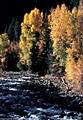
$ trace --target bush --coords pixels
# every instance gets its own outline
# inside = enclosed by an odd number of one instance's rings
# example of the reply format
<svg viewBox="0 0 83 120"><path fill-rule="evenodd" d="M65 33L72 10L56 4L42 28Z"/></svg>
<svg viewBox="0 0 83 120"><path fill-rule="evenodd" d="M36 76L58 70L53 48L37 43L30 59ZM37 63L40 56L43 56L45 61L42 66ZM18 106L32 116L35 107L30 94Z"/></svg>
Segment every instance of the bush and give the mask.
<svg viewBox="0 0 83 120"><path fill-rule="evenodd" d="M4 54L5 61L4 62L4 69L8 71L18 71L19 70L17 66L17 64L19 60L19 52L18 43L14 43L12 42L7 50Z"/></svg>

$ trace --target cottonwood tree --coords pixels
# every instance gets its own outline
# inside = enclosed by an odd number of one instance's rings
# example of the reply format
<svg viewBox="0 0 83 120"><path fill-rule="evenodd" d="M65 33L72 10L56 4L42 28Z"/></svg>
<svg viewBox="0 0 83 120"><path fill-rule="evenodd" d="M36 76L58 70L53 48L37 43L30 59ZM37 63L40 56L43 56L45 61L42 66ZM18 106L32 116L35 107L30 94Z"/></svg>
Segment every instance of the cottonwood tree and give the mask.
<svg viewBox="0 0 83 120"><path fill-rule="evenodd" d="M72 11L72 15L73 29L72 34L73 32L73 39L71 44L71 48L67 50L68 55L67 55L66 70L65 69L66 73L66 78L68 85L69 83L70 88L71 88L75 91L79 91L83 92L83 22L82 24L83 16L83 9L80 8L80 5L78 11L75 7Z"/></svg>
<svg viewBox="0 0 83 120"><path fill-rule="evenodd" d="M45 39L45 33L44 24L43 17L43 13L39 11L40 10L36 8L29 13L30 14L26 13L24 16L24 20L21 25L21 33L19 46L21 50L20 55L21 59L21 63L26 65L29 68L27 69L31 69L34 73L35 72L43 71L44 70L43 66L45 66L44 63L45 59L44 61L45 55L45 48L46 44Z"/></svg>
<svg viewBox="0 0 83 120"><path fill-rule="evenodd" d="M66 47L70 47L69 46L72 40L72 31L73 27L72 24L71 13L64 4L61 6L61 9L59 5L58 5L56 9L52 9L51 12L51 14L47 17L49 17L50 31L51 29L50 36L53 42L53 54L54 58L53 67L56 69L57 66L60 66L65 67L66 59L66 54L65 50L66 52ZM55 71L54 69L53 71Z"/></svg>

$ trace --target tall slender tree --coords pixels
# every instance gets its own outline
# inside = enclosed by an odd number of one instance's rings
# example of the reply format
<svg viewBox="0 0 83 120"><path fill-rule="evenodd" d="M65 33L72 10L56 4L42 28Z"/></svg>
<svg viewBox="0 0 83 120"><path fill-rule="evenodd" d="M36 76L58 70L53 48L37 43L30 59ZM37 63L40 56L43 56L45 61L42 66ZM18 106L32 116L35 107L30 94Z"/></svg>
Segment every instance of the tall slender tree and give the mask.
<svg viewBox="0 0 83 120"><path fill-rule="evenodd" d="M66 47L70 47L69 46L72 40L72 30L73 26L72 25L71 14L70 12L64 4L61 6L61 9L59 5L58 5L56 9L52 9L51 12L51 14L49 16L49 21L50 27L51 33L50 31L50 36L53 42L53 57L54 55L53 67L54 71L53 69L54 73L57 69L57 67L60 68L58 67L62 68L62 70L64 69L66 62L66 54L65 50L66 52Z"/></svg>
<svg viewBox="0 0 83 120"><path fill-rule="evenodd" d="M44 63L44 55L43 57L44 53L44 50L45 42L43 38L44 33L43 30L43 13L39 11L40 10L36 8L30 12L30 14L27 13L25 14L23 23L21 24L22 28L21 26L22 30L21 28L22 31L20 39L21 37L20 45L19 43L21 50L21 62L25 62L23 63L26 64L30 70L31 69L34 72L43 71L42 68L43 70L42 60ZM39 65L39 69L38 67Z"/></svg>
<svg viewBox="0 0 83 120"><path fill-rule="evenodd" d="M83 7L80 5L82 5L82 1L81 0L78 8L78 11L75 7L72 11L72 15L73 25L73 31L72 29L73 36L72 34L73 38L71 45L71 47L72 48L68 49L68 51L66 66L66 71L65 69L66 73L66 78L67 82L71 88L75 91L79 91L83 92L83 81L82 83L83 79L83 21L82 23L83 19Z"/></svg>

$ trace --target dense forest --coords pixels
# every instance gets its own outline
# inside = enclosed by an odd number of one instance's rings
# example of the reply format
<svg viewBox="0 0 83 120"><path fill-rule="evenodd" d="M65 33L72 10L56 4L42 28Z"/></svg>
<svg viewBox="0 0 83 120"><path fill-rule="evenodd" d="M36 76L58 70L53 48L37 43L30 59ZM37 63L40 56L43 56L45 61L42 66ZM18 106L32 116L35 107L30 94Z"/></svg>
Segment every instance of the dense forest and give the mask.
<svg viewBox="0 0 83 120"><path fill-rule="evenodd" d="M22 3L18 11L17 10L18 3L16 6L16 10L12 8L12 15L10 15L10 10L12 6L10 7L6 13L12 18L11 22L9 18L8 17L6 22L2 21L6 24L0 27L4 29L0 30L1 33L0 38L0 71L28 71L35 74L36 73L40 76L51 75L59 77L63 77L66 81L69 87L74 91L79 91L83 92L83 81L82 83L83 77L83 20L83 4L82 0L78 1L79 0L70 0L68 4L68 0L63 0L61 3L60 0L57 2L49 0L47 7L42 5L45 5L39 1L32 2L35 4L32 4L31 8L28 9L29 3L26 6L24 11L22 11ZM24 17L22 18L23 13L24 13ZM2 13L5 13L4 9ZM2 18L7 17L2 15L2 16L4 17ZM18 13L18 17L16 17L17 15Z"/></svg>

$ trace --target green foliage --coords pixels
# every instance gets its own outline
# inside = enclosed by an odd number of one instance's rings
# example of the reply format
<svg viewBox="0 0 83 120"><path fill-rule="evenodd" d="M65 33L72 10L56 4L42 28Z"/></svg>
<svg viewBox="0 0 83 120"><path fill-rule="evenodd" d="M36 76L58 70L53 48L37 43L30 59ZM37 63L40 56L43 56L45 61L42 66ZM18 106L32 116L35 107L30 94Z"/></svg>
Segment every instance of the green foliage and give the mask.
<svg viewBox="0 0 83 120"><path fill-rule="evenodd" d="M50 34L50 38L52 39L53 43L52 48L53 46L53 59L52 72L55 73L59 68L63 69L61 68L65 68L66 60L66 52L65 52L67 47L70 47L70 44L72 40L72 20L70 11L68 11L67 7L63 4L60 9L60 5L59 7L58 5L56 9L52 9L51 12L52 13L48 16L49 22L49 27L51 31Z"/></svg>
<svg viewBox="0 0 83 120"><path fill-rule="evenodd" d="M20 24L18 18L12 18L12 19L9 25L6 26L4 31L7 33L9 38L11 42L15 41L19 41L20 31Z"/></svg>
<svg viewBox="0 0 83 120"><path fill-rule="evenodd" d="M46 43L45 46L45 57L44 55L45 61L44 59L46 66L46 72L47 74L51 74L52 70L52 63L53 55L52 57L53 51L53 47L52 49L53 42L50 38L50 31L49 27L48 18L47 12L45 12L44 19L44 38Z"/></svg>
<svg viewBox="0 0 83 120"><path fill-rule="evenodd" d="M73 7L78 7L79 4L79 0L70 0L69 8L71 11Z"/></svg>
<svg viewBox="0 0 83 120"><path fill-rule="evenodd" d="M83 94L83 85L82 87L83 82L82 84L83 78L83 51L82 53L83 49L83 21L82 23L83 17L83 11L81 7L82 3L82 1L80 0L80 5L78 9L78 11L75 7L72 11L72 16L73 28L72 33L73 39L71 43L71 48L66 50L68 54L67 56L66 65L66 70L65 68L66 74L66 80L70 88L72 88L73 91L81 91Z"/></svg>
<svg viewBox="0 0 83 120"><path fill-rule="evenodd" d="M5 32L4 34L1 34L0 37L0 56L2 56L5 50L9 45L10 41L9 42L8 36Z"/></svg>
<svg viewBox="0 0 83 120"><path fill-rule="evenodd" d="M65 49L61 46L57 45L55 48L55 58L57 62L58 60L58 64L61 66L65 66L66 62L66 54Z"/></svg>
<svg viewBox="0 0 83 120"><path fill-rule="evenodd" d="M29 13L30 14L26 13L24 16L23 22L21 24L21 36L20 33L20 27L19 23L17 19L12 19L12 20L9 26L7 26L5 30L8 34L8 36L5 32L4 34L0 35L0 68L1 66L6 70L12 70L16 71L21 70L28 70L32 72L33 73L37 73L40 75L51 74L56 75L60 77L60 75L62 76L65 74L66 81L70 87L71 88L75 88L79 83L79 86L81 86L83 75L82 77L83 67L81 64L83 63L83 25L82 23L83 13L80 6L78 7L78 11L76 7L70 12L64 3L63 5L59 6L58 5L56 9L51 9L50 14L48 17L47 12L43 15L43 13L39 11L40 10L36 8ZM10 43L8 38L10 38L10 41L14 41L14 43ZM19 40L19 36L20 34L20 39L19 43L15 43ZM77 5L77 3L74 4Z"/></svg>
<svg viewBox="0 0 83 120"><path fill-rule="evenodd" d="M31 14L26 13L24 16L24 20L22 24L21 25L21 33L19 46L21 50L20 55L20 62L25 65L27 66L28 70L32 69L32 71L36 72L39 70L36 70L38 61L38 56L42 53L43 49L43 45L44 43L42 39L43 29L42 31L43 19L43 13L42 13L36 8L29 13Z"/></svg>
<svg viewBox="0 0 83 120"><path fill-rule="evenodd" d="M3 68L4 65L3 64L5 60L4 54L7 50L7 49L9 46L10 40L9 42L8 35L5 33L4 33L0 35L0 68Z"/></svg>

